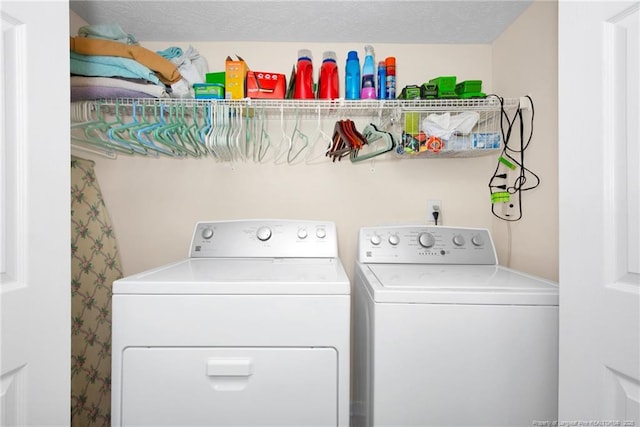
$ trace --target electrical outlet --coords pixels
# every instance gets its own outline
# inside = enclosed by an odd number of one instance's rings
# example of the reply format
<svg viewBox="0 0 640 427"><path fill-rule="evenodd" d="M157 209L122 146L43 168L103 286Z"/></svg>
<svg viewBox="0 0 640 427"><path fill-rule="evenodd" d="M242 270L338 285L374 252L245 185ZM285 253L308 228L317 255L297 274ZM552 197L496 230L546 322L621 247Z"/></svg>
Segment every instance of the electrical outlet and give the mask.
<svg viewBox="0 0 640 427"><path fill-rule="evenodd" d="M441 200L427 200L427 224L442 225L443 221L442 204ZM438 213L438 218L436 222L435 218L433 213L437 211Z"/></svg>

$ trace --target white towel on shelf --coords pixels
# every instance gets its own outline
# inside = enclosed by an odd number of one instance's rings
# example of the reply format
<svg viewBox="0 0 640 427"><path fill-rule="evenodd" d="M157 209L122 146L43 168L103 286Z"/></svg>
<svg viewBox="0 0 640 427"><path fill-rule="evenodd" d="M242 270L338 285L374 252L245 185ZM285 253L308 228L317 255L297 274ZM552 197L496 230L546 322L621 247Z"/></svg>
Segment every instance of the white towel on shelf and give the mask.
<svg viewBox="0 0 640 427"><path fill-rule="evenodd" d="M466 111L456 114L452 114L448 112L444 113L436 113L430 114L423 120L422 129L426 135L435 136L444 140L448 140L453 135L466 135L470 133L478 122L479 118L479 113L474 111Z"/></svg>
<svg viewBox="0 0 640 427"><path fill-rule="evenodd" d="M193 84L205 82L206 75L209 71L206 58L202 57L196 49L190 46L186 49L174 46L161 51L156 52L173 63L177 67L185 82L178 82L172 86L172 97L193 97ZM185 87L189 88L185 91Z"/></svg>

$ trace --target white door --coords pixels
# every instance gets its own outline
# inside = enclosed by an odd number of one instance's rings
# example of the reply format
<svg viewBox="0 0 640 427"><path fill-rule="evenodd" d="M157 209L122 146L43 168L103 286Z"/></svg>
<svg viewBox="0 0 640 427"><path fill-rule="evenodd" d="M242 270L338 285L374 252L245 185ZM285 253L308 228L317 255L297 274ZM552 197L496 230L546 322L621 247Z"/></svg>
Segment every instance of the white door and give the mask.
<svg viewBox="0 0 640 427"><path fill-rule="evenodd" d="M70 261L69 110L68 1L22 1L10 2L0 1L2 36L0 40L0 187L0 298L1 308L0 399L0 426L69 426L70 412Z"/></svg>
<svg viewBox="0 0 640 427"><path fill-rule="evenodd" d="M560 349L559 416L562 421L582 421L584 425L617 425L640 426L640 174L640 113L638 108L640 96L639 41L640 3L607 1L589 2L559 1L559 48L560 252Z"/></svg>

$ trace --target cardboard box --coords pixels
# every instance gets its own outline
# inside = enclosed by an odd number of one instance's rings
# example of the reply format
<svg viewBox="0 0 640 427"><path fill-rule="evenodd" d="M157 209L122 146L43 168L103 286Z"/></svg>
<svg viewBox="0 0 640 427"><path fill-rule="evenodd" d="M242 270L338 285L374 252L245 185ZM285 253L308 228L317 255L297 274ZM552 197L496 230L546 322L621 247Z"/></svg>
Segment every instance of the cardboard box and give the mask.
<svg viewBox="0 0 640 427"><path fill-rule="evenodd" d="M227 57L225 64L225 99L241 99L245 97L245 81L248 68L243 59L238 57L238 60L232 60L231 57Z"/></svg>
<svg viewBox="0 0 640 427"><path fill-rule="evenodd" d="M246 97L253 98L284 99L286 92L286 76L282 74L258 71L250 71L247 73L246 84Z"/></svg>

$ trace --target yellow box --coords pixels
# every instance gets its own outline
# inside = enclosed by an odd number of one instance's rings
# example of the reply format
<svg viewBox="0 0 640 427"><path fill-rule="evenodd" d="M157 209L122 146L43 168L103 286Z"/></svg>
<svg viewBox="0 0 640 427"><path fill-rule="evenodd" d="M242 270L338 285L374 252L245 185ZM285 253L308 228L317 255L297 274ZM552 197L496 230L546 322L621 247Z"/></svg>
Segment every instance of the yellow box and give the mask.
<svg viewBox="0 0 640 427"><path fill-rule="evenodd" d="M225 64L225 99L240 99L245 98L245 84L248 68L245 62L240 58L237 60L232 60L231 57L227 57Z"/></svg>

